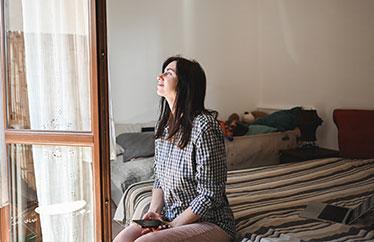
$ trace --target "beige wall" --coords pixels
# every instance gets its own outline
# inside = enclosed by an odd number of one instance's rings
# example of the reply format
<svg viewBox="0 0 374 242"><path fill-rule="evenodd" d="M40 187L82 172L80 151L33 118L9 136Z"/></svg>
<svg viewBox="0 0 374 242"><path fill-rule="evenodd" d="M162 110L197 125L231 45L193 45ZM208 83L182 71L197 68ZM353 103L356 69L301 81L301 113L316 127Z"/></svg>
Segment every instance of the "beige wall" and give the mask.
<svg viewBox="0 0 374 242"><path fill-rule="evenodd" d="M318 140L320 145L337 148L337 131L332 119L332 112L334 108L353 108L374 109L374 1L370 0L289 0L285 1L277 0L258 1L259 31L259 69L260 91L259 106L287 105L295 105L315 106L324 122L318 130Z"/></svg>
<svg viewBox="0 0 374 242"><path fill-rule="evenodd" d="M158 104L159 99L156 93L156 75L160 72L162 62L169 56L178 54L197 59L205 69L208 80L206 106L219 111L223 119L233 112L241 112L254 109L258 99L257 32L257 1L239 0L232 1L220 0L160 0L154 5L145 0L110 0L108 4L108 35L111 89L113 101L113 111L116 122L145 122L157 118Z"/></svg>

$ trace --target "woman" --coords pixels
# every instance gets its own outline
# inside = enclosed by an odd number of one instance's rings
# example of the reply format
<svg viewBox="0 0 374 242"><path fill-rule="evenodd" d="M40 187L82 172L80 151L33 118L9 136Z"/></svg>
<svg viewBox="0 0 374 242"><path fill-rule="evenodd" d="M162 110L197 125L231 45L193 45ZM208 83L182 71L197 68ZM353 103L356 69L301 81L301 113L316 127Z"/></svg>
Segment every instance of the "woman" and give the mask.
<svg viewBox="0 0 374 242"><path fill-rule="evenodd" d="M204 106L206 87L206 79L204 71L199 63L177 56L168 58L164 63L162 69L163 73L158 76L157 94L161 97L161 111L156 131L155 152L155 179L149 211L144 215L143 219L156 219L168 222L168 226L160 228L155 231L148 229L143 229L138 225L134 223L127 227L115 238L115 242L157 242L161 241L228 242L235 237L235 225L231 209L229 207L225 191L227 172L224 139L214 113L206 110Z"/></svg>

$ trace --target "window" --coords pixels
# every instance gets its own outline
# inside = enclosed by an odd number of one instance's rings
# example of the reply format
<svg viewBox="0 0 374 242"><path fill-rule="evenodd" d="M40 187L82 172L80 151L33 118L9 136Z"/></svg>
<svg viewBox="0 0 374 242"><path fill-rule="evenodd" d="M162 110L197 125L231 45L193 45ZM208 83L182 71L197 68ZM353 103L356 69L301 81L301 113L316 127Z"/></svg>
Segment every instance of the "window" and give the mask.
<svg viewBox="0 0 374 242"><path fill-rule="evenodd" d="M107 114L106 73L101 66L106 64L105 49L98 63L97 50L106 45L104 33L96 43L97 28L105 28L105 20L96 25L96 18L106 18L101 12L96 10L96 5L105 5L105 1L77 0L26 1L18 0L5 0L2 9L2 67L2 84L4 84L5 130L5 138L9 175L8 179L10 189L8 210L10 214L9 237L11 241L100 241L110 238L110 228L107 224L110 206L105 176L109 176L109 171L104 162L100 163L102 157L108 156L105 146L108 142L107 133Z"/></svg>

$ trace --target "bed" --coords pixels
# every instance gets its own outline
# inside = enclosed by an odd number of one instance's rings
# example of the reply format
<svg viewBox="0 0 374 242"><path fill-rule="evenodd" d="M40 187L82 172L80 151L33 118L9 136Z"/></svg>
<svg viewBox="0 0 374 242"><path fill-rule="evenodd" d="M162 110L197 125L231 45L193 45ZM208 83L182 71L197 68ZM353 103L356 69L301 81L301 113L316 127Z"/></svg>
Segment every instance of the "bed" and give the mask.
<svg viewBox="0 0 374 242"><path fill-rule="evenodd" d="M298 129L281 132L276 132L256 135L235 137L235 139L231 141L226 140L225 142L228 170L236 170L240 169L279 164L279 151L283 149L289 149L297 146L297 139L300 133ZM151 179L153 176L153 156L147 157L141 157L129 160L124 162L123 154L119 154L116 159L111 161L111 186L112 200L117 207L120 199L127 188L134 183ZM147 127L148 124L136 124L136 129L131 125L123 126L121 127L129 127L121 130L122 134L129 132L137 131L139 136L141 127Z"/></svg>
<svg viewBox="0 0 374 242"><path fill-rule="evenodd" d="M228 170L236 170L264 166L279 164L279 150L295 148L297 145L297 140L300 135L299 129L295 128L298 115L302 107L295 107L295 108L280 110L262 110L263 114L267 112L267 116L257 120L251 127L252 135L237 136L232 139L225 139L225 145L226 149ZM152 129L155 125L156 121L151 121L146 123L139 123L125 124L117 123L115 126L115 132L117 136L117 145L122 147L122 152L117 152L117 158L111 161L111 192L114 205L118 206L120 199L127 188L134 183L151 179L153 176L153 166L154 138L150 136ZM271 128L271 132L266 128ZM125 136L125 140L120 138ZM266 126L267 124L274 127ZM153 152L148 151L150 148ZM127 149L125 153L123 149Z"/></svg>
<svg viewBox="0 0 374 242"><path fill-rule="evenodd" d="M117 206L124 192L131 184L142 181L152 179L154 174L153 165L154 159L150 152L145 154L146 157L139 157L131 159L131 157L125 157L124 150L118 143L116 145L116 158L110 161L111 169L111 197L115 206ZM151 121L146 123L116 124L115 127L115 131L117 135L117 142L120 135L136 135L143 139L142 135L147 132L143 132L145 127L147 131L149 127L154 127L156 121ZM142 142L154 142L149 135L146 139L131 145L130 150L137 150L136 146L142 145ZM128 141L132 142L132 139L137 137L130 137ZM137 156L131 151L131 156Z"/></svg>
<svg viewBox="0 0 374 242"><path fill-rule="evenodd" d="M229 171L226 192L235 217L238 234L238 241L360 241L374 241L374 211L369 212L359 223L352 225L346 225L301 217L300 213L305 207L307 203L317 201L348 207L355 207L374 192L374 136L371 125L374 120L374 111L350 110L335 110L333 118L338 128L340 150L344 157L340 157L254 168ZM127 223L133 218L139 218L148 208L150 201L153 180L132 184L124 193L114 219L123 223ZM349 140L357 140L356 135L360 135L360 144L355 143L349 146ZM345 149L356 145L356 149Z"/></svg>

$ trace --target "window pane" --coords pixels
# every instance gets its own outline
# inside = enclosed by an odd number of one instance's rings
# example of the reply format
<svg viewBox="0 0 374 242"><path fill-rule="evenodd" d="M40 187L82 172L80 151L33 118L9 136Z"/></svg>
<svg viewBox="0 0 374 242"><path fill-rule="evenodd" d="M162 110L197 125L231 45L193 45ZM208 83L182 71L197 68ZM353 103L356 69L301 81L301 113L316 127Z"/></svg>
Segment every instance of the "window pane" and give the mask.
<svg viewBox="0 0 374 242"><path fill-rule="evenodd" d="M41 130L86 131L91 131L90 106L90 77L89 12L89 0L68 0L60 1L56 0L40 1L5 0L5 18L7 83L7 122L8 128Z"/></svg>
<svg viewBox="0 0 374 242"><path fill-rule="evenodd" d="M92 149L88 147L56 146L12 144L8 146L8 153L10 161L11 187L11 241L72 241L89 242L94 241L94 224L92 164Z"/></svg>

